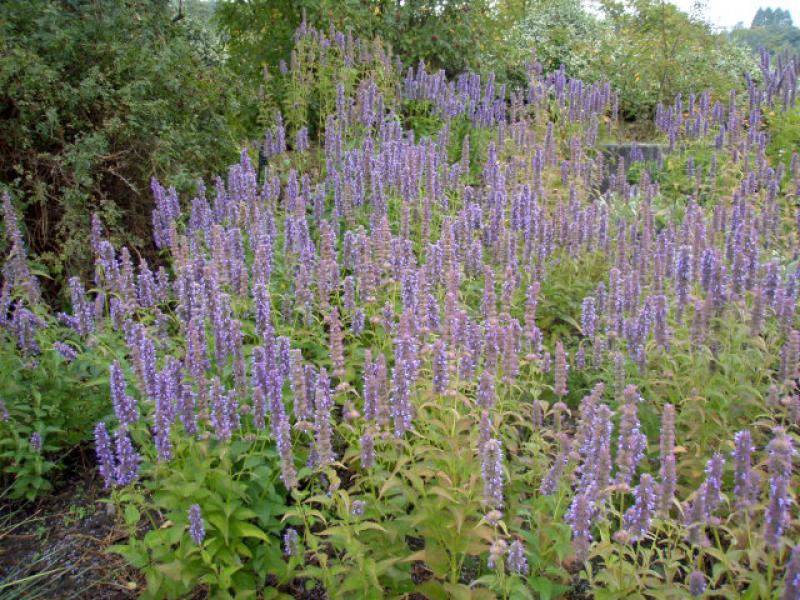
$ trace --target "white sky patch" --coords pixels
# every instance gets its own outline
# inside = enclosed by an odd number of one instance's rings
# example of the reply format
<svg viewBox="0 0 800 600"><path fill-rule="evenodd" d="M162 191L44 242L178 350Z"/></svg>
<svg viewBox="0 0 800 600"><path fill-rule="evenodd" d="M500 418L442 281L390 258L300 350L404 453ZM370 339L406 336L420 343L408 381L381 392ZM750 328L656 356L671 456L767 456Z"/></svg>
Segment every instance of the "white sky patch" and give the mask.
<svg viewBox="0 0 800 600"><path fill-rule="evenodd" d="M749 27L756 13L759 8L779 8L790 11L794 24L800 27L800 0L703 0L704 7L702 12L706 20L718 28L731 28L739 22L743 23L745 27ZM691 11L695 3L694 0L674 0L672 2L687 12Z"/></svg>
<svg viewBox="0 0 800 600"><path fill-rule="evenodd" d="M785 10L789 10L795 26L800 27L800 0L701 0L701 16L716 29L730 29L740 22L748 29L756 13L759 8L781 8ZM670 0L682 10L688 13L692 12L697 4L696 0ZM595 0L583 0L584 6L590 11L596 14L601 14Z"/></svg>

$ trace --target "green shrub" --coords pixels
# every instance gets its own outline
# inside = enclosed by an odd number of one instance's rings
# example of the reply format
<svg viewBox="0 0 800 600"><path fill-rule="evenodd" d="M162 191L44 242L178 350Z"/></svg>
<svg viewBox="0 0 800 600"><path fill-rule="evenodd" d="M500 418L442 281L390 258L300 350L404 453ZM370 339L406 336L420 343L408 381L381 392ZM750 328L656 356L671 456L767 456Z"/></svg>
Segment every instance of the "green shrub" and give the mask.
<svg viewBox="0 0 800 600"><path fill-rule="evenodd" d="M117 240L151 254L148 234L152 201L150 179L154 176L187 192L199 177L218 172L236 158L237 134L229 126L227 116L236 109L236 85L212 50L213 42L198 39L196 22L174 21L173 5L165 0L59 2L52 0L11 0L0 7L0 138L0 181L25 199L23 210L31 250L53 278L47 289L50 299L58 293L66 272L86 271L88 266L86 248L90 214L98 212Z"/></svg>

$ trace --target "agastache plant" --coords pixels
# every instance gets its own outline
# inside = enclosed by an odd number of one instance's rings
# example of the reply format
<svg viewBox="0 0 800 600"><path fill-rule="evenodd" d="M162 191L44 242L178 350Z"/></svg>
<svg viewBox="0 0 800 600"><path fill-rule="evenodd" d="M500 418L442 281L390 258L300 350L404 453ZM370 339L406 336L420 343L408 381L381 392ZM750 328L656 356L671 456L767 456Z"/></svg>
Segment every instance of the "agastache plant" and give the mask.
<svg viewBox="0 0 800 600"><path fill-rule="evenodd" d="M484 484L484 505L490 509L500 509L504 506L503 492L504 486L503 463L503 451L500 442L496 439L489 439L483 447L481 454L481 472Z"/></svg>
<svg viewBox="0 0 800 600"><path fill-rule="evenodd" d="M99 478L122 508L145 500L159 527L133 532L125 544L128 557L147 550L140 580L168 586L146 594L190 596L197 581L211 597L240 594L242 583L291 595L299 580L311 594L392 597L410 593L412 586L512 596L538 591L656 597L672 594L746 593L798 597L798 550L787 551L793 533L793 433L800 417L796 388L800 351L797 318L800 156L782 157L774 145L796 108L798 61L761 55L761 74L725 99L712 92L681 97L655 107L656 158L638 144L617 160L597 142L616 138L618 120L629 109L608 82L571 79L567 66L550 73L532 57L519 86L505 86L492 74L431 72L424 63L405 67L385 45L331 29L319 30L303 19L292 52L265 81L259 100L266 129L258 142L258 165L247 147L227 172L183 202L176 190L153 179L152 252L116 246L96 216L86 225L94 279L63 276L70 314L49 315L27 259L21 231L36 211L18 220L7 193L3 196L5 260L0 288L0 332L6 336L9 404L0 403L4 440L17 446L15 487L26 469L49 463L58 440L49 424L52 395L44 384L54 368L63 370L65 390L108 372L109 387L94 433ZM552 552L536 541L567 525L582 572L570 570L557 543ZM368 560L365 578L352 577L354 539ZM655 548L668 571L655 564L656 577L638 577ZM762 424L784 423L769 442ZM659 430L658 456L645 436ZM754 564L736 568L736 551ZM214 497L225 492L224 520ZM140 477L146 496L130 488ZM708 439L733 453L715 453ZM625 578L610 577L623 565Z"/></svg>
<svg viewBox="0 0 800 600"><path fill-rule="evenodd" d="M197 503L190 506L188 511L189 525L189 534L195 544L200 545L202 544L206 534L200 507Z"/></svg>
<svg viewBox="0 0 800 600"><path fill-rule="evenodd" d="M764 537L767 544L775 550L780 549L781 537L784 533L789 522L789 508L792 502L790 491L790 479L792 471L795 451L791 439L780 427L774 431L774 437L767 446L769 474L769 500L764 517Z"/></svg>

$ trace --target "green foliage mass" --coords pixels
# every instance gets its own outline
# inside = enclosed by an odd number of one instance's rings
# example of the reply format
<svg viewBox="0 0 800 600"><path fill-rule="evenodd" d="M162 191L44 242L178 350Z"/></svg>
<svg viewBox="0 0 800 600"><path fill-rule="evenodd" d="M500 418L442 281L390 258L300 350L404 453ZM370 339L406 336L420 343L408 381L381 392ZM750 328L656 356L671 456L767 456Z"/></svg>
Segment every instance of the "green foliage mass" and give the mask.
<svg viewBox="0 0 800 600"><path fill-rule="evenodd" d="M669 103L679 93L685 97L702 89L712 89L717 98L725 99L732 89L743 89L743 74L755 71L756 64L751 54L745 49L730 42L725 36L713 34L706 23L681 11L673 4L658 0L631 0L623 2L610 0L602 3L608 27L604 32L592 65L597 74L604 74L620 93L621 114L628 120L636 120L653 114L657 102Z"/></svg>
<svg viewBox="0 0 800 600"><path fill-rule="evenodd" d="M772 54L779 54L786 51L793 52L800 52L800 28L794 25L791 14L788 10L767 8L759 8L749 28L739 25L731 32L731 38L747 45L755 51L765 48Z"/></svg>
<svg viewBox="0 0 800 600"><path fill-rule="evenodd" d="M263 81L263 70L275 71L281 60L289 61L293 32L305 16L309 23L325 31L328 23L369 36L379 36L407 66L421 61L452 74L470 70L485 74L493 70L499 81L518 85L525 82L532 59L539 61L546 72L564 66L568 75L588 81L608 79L620 93L620 113L628 120L650 120L658 103L671 101L678 92L686 95L710 87L722 99L733 89L742 89L744 72L755 71L756 61L746 46L721 34L713 33L708 24L681 11L672 4L658 0L607 1L601 3L602 15L591 14L578 0L479 2L448 1L395 3L384 0L365 2L340 2L256 0L252 2L223 1L217 5L216 18L227 37L234 67L247 81ZM251 103L244 110L244 126L254 124L259 109ZM270 78L263 86L274 87Z"/></svg>
<svg viewBox="0 0 800 600"><path fill-rule="evenodd" d="M720 98L742 84L741 73L752 68L753 60L746 51L669 5L653 0L602 4L604 19L587 12L577 0L478 2L464 0L397 2L388 1L268 0L175 3L168 0L97 1L11 0L0 5L2 48L0 55L0 180L25 199L24 216L31 252L48 278L45 287L51 301L61 292L65 272L86 271L86 233L90 214L97 211L116 240L152 258L147 232L151 202L148 182L153 175L182 192L190 192L197 178L219 172L234 159L237 145L260 136L276 110L309 112L312 139L326 110L313 98L297 98L297 85L279 73L280 61L291 62L295 30L304 18L324 31L332 24L380 40L407 66L423 62L452 74L471 69L483 74L494 69L500 83L523 84L533 56L548 70L564 65L568 75L591 81L608 78L620 92L620 110L625 119L649 121L657 103L710 86ZM335 91L328 83L338 66L330 65L320 84L329 99Z"/></svg>
<svg viewBox="0 0 800 600"><path fill-rule="evenodd" d="M783 180L754 189L747 224L764 229L762 257L790 275L796 266L794 209L800 112L768 106L762 120L770 145L715 146L722 124L693 139L684 129L662 160L635 164L601 198L596 192L599 141L620 135L610 97L588 118L539 78L540 97L510 105L518 118L495 127L450 115L434 100L403 97L403 63L426 62L449 71L496 68L502 81L520 83L531 77L529 60L594 81L609 79L619 90L623 118L648 120L656 104L712 86L714 102L740 86L752 56L665 2L604 2L605 21L589 14L574 0L518 2L220 1L212 20L209 7L152 0L16 1L3 6L1 177L17 192L38 274L60 279L89 264L90 213L98 212L116 242L150 254L151 175L184 191L184 214L169 215L172 238L161 254L166 282L157 300L143 301L151 281L123 255L97 256L97 288L88 290L95 329L80 335L14 285L4 288L0 358L0 463L4 487L13 498L34 499L49 491L100 420L140 453L136 482L108 478L109 494L127 538L111 548L144 576L147 598L176 598L201 590L216 598L287 598L317 591L333 598L554 598L586 592L597 598L687 598L692 570L724 597L775 597L783 590L796 519L774 550L764 543L767 484L747 511L735 507L729 466L721 498L699 530L715 539L696 544L684 515L709 488L704 467L713 450L729 455L735 431L751 427L763 484L776 470L763 448L782 426L797 440L800 406L790 395L795 381L779 376L795 326L751 284L716 308L698 273L689 278L685 307L663 314L667 344L644 332L641 363L633 361L634 314L649 328L652 314L639 309L639 292L676 303L677 258L634 267L635 256L653 234L676 236L680 247L724 248L725 226L717 223L757 162L762 172L784 160ZM655 477L666 454L676 461L677 493L639 541L630 540L625 519L637 499L627 482L607 486L585 558L578 557L567 513L587 457L593 401L618 411L607 429L621 437L625 409L645 436L634 469ZM378 174L370 175L369 201L353 203L364 184L355 171L365 148L405 145L427 159L429 172L406 187L386 185L377 211ZM290 147L273 153L258 191L248 151L209 197L208 212L187 210L196 177L222 173L247 135L277 134L284 124ZM409 395L414 424L397 436L397 412L399 349L413 321L414 371ZM594 335L584 330L583 305L607 280L620 320ZM279 357L281 378L258 413L256 352L279 353L281 335L296 354ZM517 200L535 177L539 254L526 256ZM389 356L378 416L366 418L366 352ZM118 360L139 415L125 424L109 398L108 364ZM293 35L304 18L311 24L342 23L375 37L363 42L330 29L344 44L327 46L318 34ZM589 207L608 217L612 240L577 240ZM491 503L486 450L490 435L498 448L502 502ZM455 333L459 313L480 327L477 357ZM659 440L665 404L676 406L677 448ZM331 394L330 462L320 462L326 394ZM165 414L178 410L178 394L190 407L167 418L168 458L154 440ZM437 321L404 298L417 288L430 296ZM377 125L363 118L370 89L383 99ZM154 349L148 356L123 334L134 322ZM524 571L496 548L513 541L523 547ZM267 266L265 303L251 298L256 271ZM221 434L228 389L236 421L231 438ZM161 368L156 393L147 386L144 358ZM199 507L205 536L194 536L187 508ZM460 375L464 358L481 360L481 377ZM29 307L42 322L19 332L22 307ZM308 373L330 370L334 386L309 384ZM311 147L296 149L293 135L311 130ZM436 342L451 345L443 368L437 363ZM398 275L401 250L416 266ZM300 174L304 198L287 199ZM365 434L374 446L375 459L365 463ZM731 116L748 124L746 101ZM22 250L16 246L7 262L11 275ZM339 271L354 284L352 307ZM197 380L188 367L195 358L204 364ZM341 190L329 178L337 167L343 175ZM396 126L408 137L379 137ZM302 402L313 403L313 414L298 415ZM26 354L25 333L39 348ZM629 289L636 303L620 306ZM333 261L335 284L324 278ZM170 380L170 364L185 372ZM493 242L490 217L501 232ZM607 453L619 460L622 444ZM436 375L450 378L439 390Z"/></svg>
<svg viewBox="0 0 800 600"><path fill-rule="evenodd" d="M274 94L273 76L281 64L292 62L291 52L294 47L294 32L303 20L325 33L335 26L343 32L356 32L365 39L378 38L408 66L414 66L421 61L435 68L442 68L451 76L468 70L485 71L494 63L486 58L497 55L501 12L495 9L495 3L484 0L415 0L411 2L398 2L392 0L252 0L245 2L234 0L222 0L216 4L215 19L227 43L231 67L244 81ZM242 124L254 135L259 114L258 95L254 86L244 102L240 116Z"/></svg>
<svg viewBox="0 0 800 600"><path fill-rule="evenodd" d="M236 157L237 136L226 118L237 106L235 83L221 63L221 54L212 37L202 34L202 25L189 19L172 22L176 12L168 0L110 0L61 2L53 0L10 0L0 5L0 180L25 199L24 214L30 248L55 282L48 290L55 296L65 273L87 268L87 234L90 215L97 211L118 240L147 252L150 202L150 178L156 176L186 191L198 177L219 171Z"/></svg>

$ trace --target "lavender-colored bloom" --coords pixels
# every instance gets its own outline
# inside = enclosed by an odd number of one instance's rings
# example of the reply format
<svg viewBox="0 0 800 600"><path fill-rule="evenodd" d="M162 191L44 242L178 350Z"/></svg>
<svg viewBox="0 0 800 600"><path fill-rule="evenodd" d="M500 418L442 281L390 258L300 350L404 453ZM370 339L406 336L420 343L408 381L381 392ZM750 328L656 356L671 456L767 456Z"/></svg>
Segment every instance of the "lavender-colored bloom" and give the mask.
<svg viewBox="0 0 800 600"><path fill-rule="evenodd" d="M344 287L343 304L345 311L350 312L354 311L356 307L355 290L355 277L351 275L344 278Z"/></svg>
<svg viewBox="0 0 800 600"><path fill-rule="evenodd" d="M188 510L189 524L189 533L196 545L201 545L204 539L206 534L203 522L200 506L197 504L192 504Z"/></svg>
<svg viewBox="0 0 800 600"><path fill-rule="evenodd" d="M790 520L789 507L792 501L789 491L794 451L791 439L781 428L777 428L774 437L766 447L769 454L768 463L770 474L769 484L770 490L770 499L764 516L765 526L764 534L767 545L776 550L780 548L780 540Z"/></svg>
<svg viewBox="0 0 800 600"><path fill-rule="evenodd" d="M360 442L360 447L361 449L360 456L361 468L368 469L374 466L375 460L374 440L371 432L367 431L362 435Z"/></svg>
<svg viewBox="0 0 800 600"><path fill-rule="evenodd" d="M560 432L562 429L562 415L570 412L568 407L564 402L559 401L553 405L553 418L554 428L556 432Z"/></svg>
<svg viewBox="0 0 800 600"><path fill-rule="evenodd" d="M566 433L559 433L557 436L560 447L552 465L547 475L542 481L540 488L541 494L546 496L551 495L555 492L563 475L565 468L569 461L569 458L573 448L572 442Z"/></svg>
<svg viewBox="0 0 800 600"><path fill-rule="evenodd" d="M410 369L406 364L406 361L401 360L395 363L392 376L392 389L390 406L390 410L393 420L395 435L400 437L411 428L413 416L413 408L410 397L410 383L408 374Z"/></svg>
<svg viewBox="0 0 800 600"><path fill-rule="evenodd" d="M493 509L501 509L503 506L503 487L504 483L503 470L503 452L502 447L499 441L495 439L491 439L486 442L482 449L481 456L481 471L484 483L484 505Z"/></svg>
<svg viewBox="0 0 800 600"><path fill-rule="evenodd" d="M312 407L314 390L313 386L307 385L306 366L303 360L302 351L298 349L292 349L290 352L290 375L289 380L293 398L293 410L296 421L296 427L300 426L310 421L313 417L312 415L313 411ZM311 375L316 376L312 370Z"/></svg>
<svg viewBox="0 0 800 600"><path fill-rule="evenodd" d="M705 575L701 572L696 570L689 575L689 586L690 594L695 597L702 596L705 592L707 587Z"/></svg>
<svg viewBox="0 0 800 600"><path fill-rule="evenodd" d="M582 306L581 325L583 335L589 338L593 338L595 334L597 318L594 297L589 296L589 297L584 298Z"/></svg>
<svg viewBox="0 0 800 600"><path fill-rule="evenodd" d="M800 360L800 331L792 329L787 336L782 349L781 354L780 370L778 377L780 382L784 382L787 380L796 378L798 371L798 363Z"/></svg>
<svg viewBox="0 0 800 600"><path fill-rule="evenodd" d="M94 310L92 304L87 298L85 290L79 277L71 277L68 282L70 290L72 307L76 325L75 329L81 336L85 336L95 331Z"/></svg>
<svg viewBox="0 0 800 600"><path fill-rule="evenodd" d="M580 493L575 495L571 504L565 516L565 520L570 526L572 530L572 538L577 560L583 562L588 558L592 537L591 530L596 512L596 508L593 500L587 493Z"/></svg>
<svg viewBox="0 0 800 600"><path fill-rule="evenodd" d="M757 336L761 334L763 325L765 305L765 295L762 288L758 287L753 292L753 301L750 324L750 332L752 336Z"/></svg>
<svg viewBox="0 0 800 600"><path fill-rule="evenodd" d="M542 403L535 399L532 403L532 413L531 424L534 430L539 430L543 427L544 417L544 412Z"/></svg>
<svg viewBox="0 0 800 600"><path fill-rule="evenodd" d="M173 403L174 399L177 394L175 387L176 374L168 367L156 374L158 391L155 402L155 409L153 417L153 438L159 461L166 462L172 459L172 444L170 438L171 424L175 417Z"/></svg>
<svg viewBox="0 0 800 600"><path fill-rule="evenodd" d="M299 556L300 550L300 542L298 532L293 528L288 528L283 536L284 548L284 554L289 557L295 556Z"/></svg>
<svg viewBox="0 0 800 600"><path fill-rule="evenodd" d="M231 335L232 325L232 318L231 299L229 295L224 293L216 293L216 296L212 298L213 302L212 311L212 323L214 335L215 355L218 368L223 368L228 358L232 353Z"/></svg>
<svg viewBox="0 0 800 600"><path fill-rule="evenodd" d="M446 346L443 340L439 337L434 344L433 349L433 360L432 364L433 368L433 385L434 391L438 394L443 394L447 389L449 381L449 375Z"/></svg>
<svg viewBox="0 0 800 600"><path fill-rule="evenodd" d="M575 353L575 367L579 370L585 369L586 365L586 357L585 350L582 345Z"/></svg>
<svg viewBox="0 0 800 600"><path fill-rule="evenodd" d="M126 429L123 426L116 431L115 435L116 455L115 482L117 486L126 486L134 482L138 477L140 457L134 448L131 440Z"/></svg>
<svg viewBox="0 0 800 600"><path fill-rule="evenodd" d="M126 427L131 425L138 419L139 415L135 399L127 394L124 374L118 361L114 361L110 368L110 381L111 397L113 408L121 426Z"/></svg>
<svg viewBox="0 0 800 600"><path fill-rule="evenodd" d="M39 330L45 327L45 323L43 319L30 310L17 305L14 309L10 321L6 323L15 335L17 340L17 345L24 355L34 356L40 354L40 348L36 340L36 335ZM8 311L10 300L4 303L6 313Z"/></svg>
<svg viewBox="0 0 800 600"><path fill-rule="evenodd" d="M42 446L42 435L38 432L33 432L30 437L29 442L31 446L36 453L41 452Z"/></svg>
<svg viewBox="0 0 800 600"><path fill-rule="evenodd" d="M114 485L116 480L115 467L115 460L108 432L104 422L99 422L96 426L94 431L96 455L98 463L98 469L103 479L105 488L108 489Z"/></svg>
<svg viewBox="0 0 800 600"><path fill-rule="evenodd" d="M669 349L669 331L667 321L667 313L668 305L666 295L660 294L653 297L654 307L654 337L659 348Z"/></svg>
<svg viewBox="0 0 800 600"><path fill-rule="evenodd" d="M488 370L484 370L481 375L478 392L478 405L484 409L490 409L495 405L496 399L494 380L494 376Z"/></svg>
<svg viewBox="0 0 800 600"><path fill-rule="evenodd" d="M702 547L708 546L708 539L705 533L705 528L708 523L708 511L706 510L704 501L706 497L705 483L697 491L693 500L689 503L685 513L685 524L687 528L687 538L690 543Z"/></svg>
<svg viewBox="0 0 800 600"><path fill-rule="evenodd" d="M800 545L796 545L792 549L790 558L786 568L785 585L782 600L800 600Z"/></svg>
<svg viewBox="0 0 800 600"><path fill-rule="evenodd" d="M517 574L526 575L528 574L529 570L527 559L525 553L525 549L521 541L517 539L512 542L509 548L506 560L506 564L510 571Z"/></svg>
<svg viewBox="0 0 800 600"><path fill-rule="evenodd" d="M217 377L212 382L210 388L211 409L210 420L218 440L224 442L230 440L233 431L238 428L239 417L238 416L238 404L235 392L231 391L226 393Z"/></svg>
<svg viewBox="0 0 800 600"><path fill-rule="evenodd" d="M177 399L177 411L185 432L190 435L194 435L197 431L197 416L195 410L197 402L197 395L192 388L191 384L186 383L182 383L179 387Z"/></svg>
<svg viewBox="0 0 800 600"><path fill-rule="evenodd" d="M675 288L677 300L677 309L676 317L679 323L688 298L689 287L693 279L693 271L692 266L693 262L690 246L685 245L680 247L676 258L675 271Z"/></svg>
<svg viewBox="0 0 800 600"><path fill-rule="evenodd" d="M25 294L27 300L32 306L40 301L40 290L38 281L30 271L26 259L26 252L22 234L18 224L16 213L9 194L5 191L2 196L3 210L3 219L6 237L10 243L11 249L3 267L3 274L8 286L21 289Z"/></svg>
<svg viewBox="0 0 800 600"><path fill-rule="evenodd" d="M552 361L550 352L545 350L542 354L540 361L540 368L543 373L549 373L551 368L551 363Z"/></svg>
<svg viewBox="0 0 800 600"><path fill-rule="evenodd" d="M499 539L494 542L490 548L487 564L487 568L494 570L497 566L498 561L501 560L506 553L508 548L507 544L503 539Z"/></svg>
<svg viewBox="0 0 800 600"><path fill-rule="evenodd" d="M582 459L579 484L578 488L579 494L586 494L592 501L604 497L610 482L611 462L611 435L613 426L611 420L612 412L606 404L599 404L593 412L589 436L579 449Z"/></svg>
<svg viewBox="0 0 800 600"><path fill-rule="evenodd" d="M354 500L351 505L351 516L363 516L366 507L366 503L361 500Z"/></svg>
<svg viewBox="0 0 800 600"><path fill-rule="evenodd" d="M629 485L637 467L644 455L647 445L647 438L641 431L640 422L638 416L638 408L636 402L638 394L634 385L626 387L625 394L626 402L621 408L621 412L616 460L617 464L617 483L625 486Z"/></svg>
<svg viewBox="0 0 800 600"><path fill-rule="evenodd" d="M281 479L288 490L296 488L298 484L296 468L294 462L294 457L291 440L291 429L289 419L283 408L282 402L278 398L277 405L281 410L272 410L272 434L275 439L281 464Z"/></svg>
<svg viewBox="0 0 800 600"><path fill-rule="evenodd" d="M631 540L636 541L642 538L649 530L652 517L655 508L656 496L656 485L651 475L647 474L643 474L637 487L633 492L635 499L635 504L626 511L623 518L623 525Z"/></svg>
<svg viewBox="0 0 800 600"><path fill-rule="evenodd" d="M345 374L345 364L343 334L339 317L339 312L337 307L333 307L327 319L329 326L330 355L333 366L333 371L332 373L334 377L342 378Z"/></svg>
<svg viewBox="0 0 800 600"><path fill-rule="evenodd" d="M71 346L60 341L56 341L53 345L54 348L64 359L68 363L73 361L78 357L78 352Z"/></svg>
<svg viewBox="0 0 800 600"><path fill-rule="evenodd" d="M734 437L735 447L733 457L735 470L734 479L734 493L737 509L746 510L757 502L759 490L760 477L757 472L752 469L752 461L751 457L754 450L750 430L743 430L736 433Z"/></svg>
<svg viewBox="0 0 800 600"><path fill-rule="evenodd" d="M713 514L721 502L721 495L722 479L725 461L723 456L716 452L708 462L705 470L706 478L702 489L703 497L703 505L706 512L705 514L706 520L711 520Z"/></svg>
<svg viewBox="0 0 800 600"><path fill-rule="evenodd" d="M126 341L131 351L135 371L143 390L151 399L156 397L156 353L154 344L147 335L145 328L142 324L128 321L124 324L126 331Z"/></svg>
<svg viewBox="0 0 800 600"><path fill-rule="evenodd" d="M704 250L701 257L700 266L700 281L702 289L707 292L711 291L717 268L717 257L714 249L709 247Z"/></svg>
<svg viewBox="0 0 800 600"><path fill-rule="evenodd" d="M351 332L354 337L360 336L364 332L365 322L366 316L363 308L357 308L353 314L351 325Z"/></svg>
<svg viewBox="0 0 800 600"><path fill-rule="evenodd" d="M309 143L308 128L304 127L297 131L295 138L295 143L294 150L300 153L306 152L309 148ZM284 70L286 68L285 61L281 61Z"/></svg>
<svg viewBox="0 0 800 600"><path fill-rule="evenodd" d="M532 339L534 336L534 332L537 328L535 322L538 303L538 296L540 288L540 284L537 280L529 286L527 290L527 297L525 311L525 335L528 339Z"/></svg>
<svg viewBox="0 0 800 600"><path fill-rule="evenodd" d="M322 367L318 373L314 403L314 420L315 441L314 448L316 456L316 467L324 467L330 465L335 459L332 444L332 436L331 413L333 406L331 397L330 382L326 370Z"/></svg>
<svg viewBox="0 0 800 600"><path fill-rule="evenodd" d="M669 516L677 486L677 475L676 462L674 454L675 442L675 410L673 405L665 404L662 415L660 438L660 465L659 474L660 482L659 512L665 516Z"/></svg>
<svg viewBox="0 0 800 600"><path fill-rule="evenodd" d="M561 341L558 341L556 345L555 358L554 389L554 393L558 396L563 398L567 393L567 371L568 367L567 360L567 356Z"/></svg>

